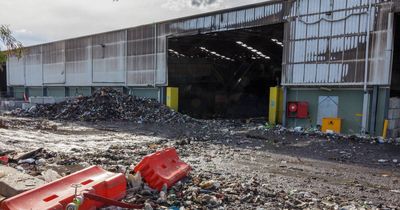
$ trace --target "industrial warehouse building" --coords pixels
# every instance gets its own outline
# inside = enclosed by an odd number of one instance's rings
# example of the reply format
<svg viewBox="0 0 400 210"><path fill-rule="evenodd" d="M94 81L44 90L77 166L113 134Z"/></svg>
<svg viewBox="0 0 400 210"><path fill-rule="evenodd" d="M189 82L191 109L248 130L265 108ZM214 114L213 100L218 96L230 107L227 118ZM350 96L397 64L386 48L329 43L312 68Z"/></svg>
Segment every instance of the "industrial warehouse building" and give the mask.
<svg viewBox="0 0 400 210"><path fill-rule="evenodd" d="M225 117L230 118L261 117L269 114L288 127L302 126L306 128L321 125L324 118L340 118L342 133L365 132L381 136L385 120L389 118L389 128L392 135L397 136L400 126L397 98L400 94L400 33L399 20L400 2L387 0L280 0L261 3L115 31L28 47L22 59L10 57L7 63L7 88L16 98L42 96L65 97L90 94L97 88L107 86L118 88L129 94L153 98L165 102L168 87L177 87L179 92L179 111L196 117L209 118ZM283 90L271 88L277 86Z"/></svg>

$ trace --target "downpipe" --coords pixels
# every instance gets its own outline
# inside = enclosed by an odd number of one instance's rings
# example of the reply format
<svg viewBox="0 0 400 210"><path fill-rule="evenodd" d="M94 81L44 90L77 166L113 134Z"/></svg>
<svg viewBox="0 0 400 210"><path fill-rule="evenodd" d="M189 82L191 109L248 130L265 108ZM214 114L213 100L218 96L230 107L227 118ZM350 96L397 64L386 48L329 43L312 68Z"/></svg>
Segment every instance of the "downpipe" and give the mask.
<svg viewBox="0 0 400 210"><path fill-rule="evenodd" d="M363 109L361 133L366 135L367 129L368 118L369 100L369 95L367 87L368 81L369 54L370 48L370 44L371 24L371 19L372 1L368 0L368 8L367 27L366 48L365 59L364 80L363 90L364 94L363 103Z"/></svg>

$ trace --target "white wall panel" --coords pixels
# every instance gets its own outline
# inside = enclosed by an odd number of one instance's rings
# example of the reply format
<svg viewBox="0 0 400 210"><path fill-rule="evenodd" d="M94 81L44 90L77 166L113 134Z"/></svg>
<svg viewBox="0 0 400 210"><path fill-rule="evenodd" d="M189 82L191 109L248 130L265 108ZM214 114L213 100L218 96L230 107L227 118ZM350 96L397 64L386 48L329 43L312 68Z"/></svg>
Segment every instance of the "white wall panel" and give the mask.
<svg viewBox="0 0 400 210"><path fill-rule="evenodd" d="M125 83L125 65L126 61L125 54L125 39L126 41L125 31L119 31L117 32L112 32L104 34L97 35L93 37L92 42L93 68L93 83Z"/></svg>
<svg viewBox="0 0 400 210"><path fill-rule="evenodd" d="M41 86L43 85L42 64L42 57L41 46L37 46L39 47L34 47L29 49L26 53L24 57L25 59L25 65L26 85L29 86Z"/></svg>
<svg viewBox="0 0 400 210"><path fill-rule="evenodd" d="M44 84L64 84L65 82L66 75L65 74L65 43L63 40L62 42L58 42L45 45L42 47L43 59L43 80Z"/></svg>
<svg viewBox="0 0 400 210"><path fill-rule="evenodd" d="M144 26L129 30L128 29L127 48L127 85L155 85L156 81L157 61L163 62L161 56L157 59L157 50L161 54L165 54L165 49L156 49L157 41L160 46L166 46L165 41L162 37L157 40L156 37L156 28L154 24L149 26ZM161 65L159 70L165 72L165 68L163 69ZM159 75L161 81L163 76L160 71Z"/></svg>
<svg viewBox="0 0 400 210"><path fill-rule="evenodd" d="M9 68L8 72L8 76L9 82L8 80L9 85L19 86L24 85L25 85L25 77L24 62L24 58L17 59L19 58L15 57L10 57L8 60L8 68Z"/></svg>
<svg viewBox="0 0 400 210"><path fill-rule="evenodd" d="M87 38L83 38L70 40L66 41L66 86L86 86L92 83L92 63L91 58L92 60L91 53L91 37Z"/></svg>

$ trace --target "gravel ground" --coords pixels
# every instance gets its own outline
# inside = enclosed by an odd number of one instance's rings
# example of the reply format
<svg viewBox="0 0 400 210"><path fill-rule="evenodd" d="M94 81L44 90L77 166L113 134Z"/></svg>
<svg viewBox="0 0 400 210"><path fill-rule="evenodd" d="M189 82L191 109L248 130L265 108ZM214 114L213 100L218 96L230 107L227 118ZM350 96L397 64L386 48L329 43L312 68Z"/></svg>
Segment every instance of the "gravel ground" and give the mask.
<svg viewBox="0 0 400 210"><path fill-rule="evenodd" d="M166 147L175 147L183 160L192 166L193 170L188 177L166 192L166 199L160 199L160 194L146 187L130 191L125 201L133 203L151 203L159 208L216 209L400 209L400 146L392 144L379 144L367 140L334 138L308 134L293 133L280 129L268 129L256 122L228 121L199 121L184 124L109 122L70 122L2 116L0 130L0 151L19 154L37 148L45 148L35 157L41 164L33 164L10 162L11 166L41 178L41 172L51 169L55 170L62 176L91 165L100 165L110 171L119 172L139 162L143 156Z"/></svg>

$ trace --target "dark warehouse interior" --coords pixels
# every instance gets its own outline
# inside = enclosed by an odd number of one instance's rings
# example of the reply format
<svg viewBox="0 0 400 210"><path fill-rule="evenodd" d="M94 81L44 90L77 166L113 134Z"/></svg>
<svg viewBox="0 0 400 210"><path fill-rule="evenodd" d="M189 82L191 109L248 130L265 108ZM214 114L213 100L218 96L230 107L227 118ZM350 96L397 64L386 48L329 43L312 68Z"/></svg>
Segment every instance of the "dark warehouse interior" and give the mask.
<svg viewBox="0 0 400 210"><path fill-rule="evenodd" d="M168 72L169 86L179 88L179 106L180 112L199 118L229 118L233 119L255 117L268 117L269 88L280 84L282 68L283 42L283 24L275 24L266 26L236 30L179 37L170 37L168 43Z"/></svg>
<svg viewBox="0 0 400 210"><path fill-rule="evenodd" d="M391 84L391 97L400 97L400 46L400 14L396 12L394 22L394 34L393 41L394 39L393 58L393 62Z"/></svg>

